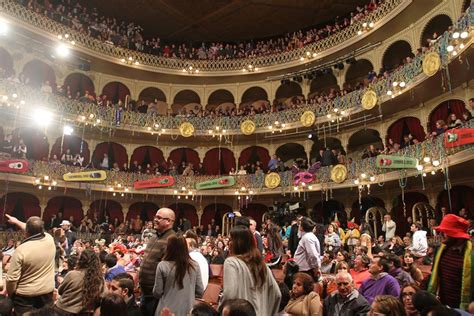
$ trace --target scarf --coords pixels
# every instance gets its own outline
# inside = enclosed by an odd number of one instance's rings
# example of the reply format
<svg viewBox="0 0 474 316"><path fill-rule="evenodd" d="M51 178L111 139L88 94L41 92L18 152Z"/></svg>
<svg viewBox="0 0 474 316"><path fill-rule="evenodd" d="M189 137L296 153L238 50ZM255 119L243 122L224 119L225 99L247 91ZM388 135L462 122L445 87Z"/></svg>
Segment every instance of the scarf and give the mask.
<svg viewBox="0 0 474 316"><path fill-rule="evenodd" d="M471 293L474 293L474 283L472 279L472 275L474 275L474 264L473 266L474 258L474 253L472 253L472 242L467 240L464 254L463 269L462 281L461 288L461 303L459 308L466 310L471 301ZM446 247L445 243L441 245L435 257L432 272L431 278L428 285L428 291L436 296L438 289L439 284L438 272L440 260L442 254Z"/></svg>

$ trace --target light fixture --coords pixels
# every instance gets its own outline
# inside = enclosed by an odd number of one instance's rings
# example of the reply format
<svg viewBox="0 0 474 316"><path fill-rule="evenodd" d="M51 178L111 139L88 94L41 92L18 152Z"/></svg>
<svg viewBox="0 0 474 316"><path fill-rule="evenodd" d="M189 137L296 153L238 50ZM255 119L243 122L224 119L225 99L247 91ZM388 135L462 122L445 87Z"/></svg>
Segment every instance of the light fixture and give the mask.
<svg viewBox="0 0 474 316"><path fill-rule="evenodd" d="M120 59L120 62L124 64L131 65L138 65L140 64L134 57L130 56L128 58L124 58Z"/></svg>
<svg viewBox="0 0 474 316"><path fill-rule="evenodd" d="M455 32L454 32L452 36L454 40L455 39L458 39L460 37L460 33L457 31Z"/></svg>
<svg viewBox="0 0 474 316"><path fill-rule="evenodd" d="M254 66L255 65L249 64L241 70L243 71L241 72L255 72L259 70L259 68Z"/></svg>
<svg viewBox="0 0 474 316"><path fill-rule="evenodd" d="M436 173L435 169L434 171L433 169L431 172L432 175L435 175Z"/></svg>
<svg viewBox="0 0 474 316"><path fill-rule="evenodd" d="M182 69L182 72L185 73L187 72L189 74L195 74L199 73L199 69L193 66L194 65L191 65L187 66L188 67Z"/></svg>
<svg viewBox="0 0 474 316"><path fill-rule="evenodd" d="M454 46L453 45L449 45L448 47L447 45L447 50L448 52L452 52L454 50Z"/></svg>
<svg viewBox="0 0 474 316"><path fill-rule="evenodd" d="M64 43L60 43L56 48L56 50L55 50L58 57L65 58L69 56L70 52L70 50L68 46Z"/></svg>
<svg viewBox="0 0 474 316"><path fill-rule="evenodd" d="M1 36L5 36L8 32L8 28L9 29L8 25L5 21L0 19L0 34Z"/></svg>
<svg viewBox="0 0 474 316"><path fill-rule="evenodd" d="M467 31L463 31L460 35L461 39L466 39L468 37L469 33Z"/></svg>
<svg viewBox="0 0 474 316"><path fill-rule="evenodd" d="M433 166L437 167L438 166L440 165L440 161L438 160L433 160L432 162Z"/></svg>
<svg viewBox="0 0 474 316"><path fill-rule="evenodd" d="M63 133L64 135L68 135L68 136L72 135L73 131L73 128L71 126L65 125L63 128Z"/></svg>
<svg viewBox="0 0 474 316"><path fill-rule="evenodd" d="M38 125L45 126L49 125L53 118L53 114L50 112L46 110L41 108L37 108L37 109L33 111L33 119Z"/></svg>
<svg viewBox="0 0 474 316"><path fill-rule="evenodd" d="M416 166L416 168L418 171L422 171L424 167L422 166L424 165L420 165L420 164Z"/></svg>
<svg viewBox="0 0 474 316"><path fill-rule="evenodd" d="M423 158L423 160L425 163L429 163L431 161L430 157L427 156Z"/></svg>

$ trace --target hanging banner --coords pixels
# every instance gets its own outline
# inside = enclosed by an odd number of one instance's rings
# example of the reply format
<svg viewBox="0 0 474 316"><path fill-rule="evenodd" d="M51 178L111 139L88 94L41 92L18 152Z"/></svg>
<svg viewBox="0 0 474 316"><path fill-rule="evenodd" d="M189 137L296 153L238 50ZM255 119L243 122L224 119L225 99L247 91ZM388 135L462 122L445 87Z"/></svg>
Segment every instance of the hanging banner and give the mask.
<svg viewBox="0 0 474 316"><path fill-rule="evenodd" d="M474 143L474 128L461 128L459 129L452 129L445 132L445 141L444 143L446 148L451 148Z"/></svg>
<svg viewBox="0 0 474 316"><path fill-rule="evenodd" d="M146 180L136 181L134 183L134 189L142 189L153 188L168 187L173 185L175 181L173 177L171 176L161 176L159 177L158 177Z"/></svg>
<svg viewBox="0 0 474 316"><path fill-rule="evenodd" d="M199 190L213 189L220 188L224 188L233 186L236 182L235 178L231 176L225 176L227 177L223 177L207 181L196 183L196 189Z"/></svg>
<svg viewBox="0 0 474 316"><path fill-rule="evenodd" d="M0 172L9 172L20 173L24 173L28 170L29 164L27 160L19 159L14 159L12 160L8 160L0 161Z"/></svg>
<svg viewBox="0 0 474 316"><path fill-rule="evenodd" d="M66 181L102 181L106 179L107 177L106 172L102 170L98 170L94 171L88 171L73 173L68 173L63 175L63 180Z"/></svg>
<svg viewBox="0 0 474 316"><path fill-rule="evenodd" d="M398 156L394 155L378 155L376 158L376 165L378 168L387 169L412 169L410 168L416 169L416 168L418 164L418 160L415 158Z"/></svg>

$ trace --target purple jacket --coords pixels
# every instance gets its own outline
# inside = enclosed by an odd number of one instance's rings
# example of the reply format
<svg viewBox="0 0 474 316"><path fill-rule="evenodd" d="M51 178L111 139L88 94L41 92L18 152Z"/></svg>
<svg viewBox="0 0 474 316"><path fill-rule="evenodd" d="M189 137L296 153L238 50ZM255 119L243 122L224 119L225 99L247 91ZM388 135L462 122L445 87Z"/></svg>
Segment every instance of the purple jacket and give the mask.
<svg viewBox="0 0 474 316"><path fill-rule="evenodd" d="M399 283L395 278L386 273L382 273L378 279L370 278L363 282L359 290L360 294L364 296L371 305L376 296L381 295L391 295L399 298L401 290Z"/></svg>

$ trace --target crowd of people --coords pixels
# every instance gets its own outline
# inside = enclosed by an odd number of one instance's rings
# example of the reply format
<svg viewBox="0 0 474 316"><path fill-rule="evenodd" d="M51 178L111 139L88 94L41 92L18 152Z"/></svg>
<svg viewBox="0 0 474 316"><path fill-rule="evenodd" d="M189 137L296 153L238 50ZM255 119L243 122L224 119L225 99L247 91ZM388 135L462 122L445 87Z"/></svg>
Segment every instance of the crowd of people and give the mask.
<svg viewBox="0 0 474 316"><path fill-rule="evenodd" d="M122 223L108 224L108 217L101 218L100 232L95 240L80 239L82 230L70 221L54 217L45 224L37 217L31 217L24 223L7 214L8 223L26 232L22 242L9 241L2 250L3 271L6 275L0 305L0 315L158 315L162 316L177 315L384 315L388 316L451 315L470 315L474 310L474 293L471 289L472 246L469 216L465 209L456 214L446 214L439 225L434 217L425 226L408 218L409 232L404 232L388 214L384 216L380 235L376 236L368 223L332 221L328 224L316 223L306 216L294 214L288 218L291 222L278 223L268 217L259 231L255 220L236 213L233 227L225 237L214 219L205 226L194 226L183 216L177 217L172 209L162 208L156 212L153 222L145 222L137 215L125 229Z"/></svg>
<svg viewBox="0 0 474 316"><path fill-rule="evenodd" d="M278 37L262 40L241 41L237 42L185 43L174 43L162 40L158 37L148 38L143 37L143 28L134 22L119 21L115 18L102 16L96 8L91 8L68 0L54 1L18 0L19 3L36 12L65 25L78 32L98 39L106 44L130 49L167 58L199 60L222 60L263 56L290 51L322 40L363 19L376 9L384 0L370 0L365 6L357 6L355 11L344 17L336 17L334 23L329 23L322 27L301 30Z"/></svg>

